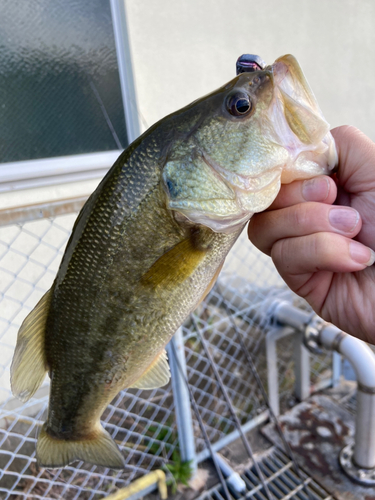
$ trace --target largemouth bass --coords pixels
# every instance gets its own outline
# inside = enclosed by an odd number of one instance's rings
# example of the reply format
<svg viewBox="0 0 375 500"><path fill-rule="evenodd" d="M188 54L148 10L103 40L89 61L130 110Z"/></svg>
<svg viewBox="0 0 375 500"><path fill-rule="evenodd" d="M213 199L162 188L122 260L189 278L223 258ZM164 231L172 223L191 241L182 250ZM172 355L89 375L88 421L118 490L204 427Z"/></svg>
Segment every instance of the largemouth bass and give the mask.
<svg viewBox="0 0 375 500"><path fill-rule="evenodd" d="M147 131L124 151L80 212L53 285L27 317L20 328L11 369L11 382L14 395L26 402L35 392L48 372L51 380L48 416L37 441L37 462L42 467L60 467L78 459L113 468L123 468L123 457L114 441L101 425L100 418L108 403L124 388L152 389L167 384L170 374L164 347L188 314L192 312L213 286L227 254L253 213L266 209L276 197L281 184L329 172L337 162L335 146L327 124L295 58L289 55L281 58L263 70L241 74L221 88L163 119Z"/></svg>

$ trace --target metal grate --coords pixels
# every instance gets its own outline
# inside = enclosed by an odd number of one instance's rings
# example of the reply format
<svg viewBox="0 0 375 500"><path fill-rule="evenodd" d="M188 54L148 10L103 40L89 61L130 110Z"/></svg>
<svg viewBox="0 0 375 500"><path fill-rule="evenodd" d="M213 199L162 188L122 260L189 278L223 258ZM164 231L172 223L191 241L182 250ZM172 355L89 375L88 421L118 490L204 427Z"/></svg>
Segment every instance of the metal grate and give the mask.
<svg viewBox="0 0 375 500"><path fill-rule="evenodd" d="M35 398L16 410L2 411L5 426L0 432L0 464L3 471L0 483L1 498L13 498L16 492L18 498L37 498L92 499L101 498L113 490L124 486L140 475L154 468L159 467L168 460L177 444L175 430L170 424L173 420L173 402L165 403L171 395L168 385L167 388L150 391L141 398L141 391L129 391L120 393L103 415L103 422L124 453L126 465L125 471L114 471L101 467L91 466L81 462L73 467L55 470L38 469L35 462L35 445L38 429L46 418L47 396Z"/></svg>
<svg viewBox="0 0 375 500"><path fill-rule="evenodd" d="M52 211L43 211L45 219L23 222L20 213L12 224L0 226L0 466L0 499L62 498L67 499L100 499L154 468L159 468L170 459L178 445L173 396L170 386L152 391L140 391L130 390L121 392L107 409L102 419L105 426L118 443L126 458L126 469L120 472L79 463L64 469L52 470L38 469L35 460L35 441L38 430L45 417L47 405L48 381L27 404L21 404L12 398L9 381L9 370L18 329L23 319L52 283L77 213L56 216ZM259 316L257 308L266 298L280 296L293 300L292 294L285 289L269 258L256 252L250 245L244 233L231 252L217 285L194 314L199 332L190 318L183 327L188 378L211 441L216 442L235 428L199 339L199 334L204 335L241 423L250 421L266 408L242 351L236 334L239 330L254 359L262 380L267 384L264 341L268 326L267 319ZM293 352L287 345L280 350L280 384L283 388L282 401L288 402L293 390ZM315 356L312 362L317 378L329 376L330 360ZM194 422L197 452L205 447L197 422ZM40 214L34 207L23 220L30 220L31 213ZM73 201L70 210L78 210ZM69 212L69 206L65 203L64 209Z"/></svg>
<svg viewBox="0 0 375 500"><path fill-rule="evenodd" d="M271 448L267 454L259 459L258 463L266 479L266 482L270 491L276 500L334 500L334 498L309 476L301 470L302 482L293 470L293 463L282 452L275 448ZM247 499L258 500L266 500L267 497L253 467L241 472L241 477L246 485L246 491L241 494L232 492L231 498L234 500L243 500ZM224 500L224 498L221 485L217 485L200 496L198 500Z"/></svg>

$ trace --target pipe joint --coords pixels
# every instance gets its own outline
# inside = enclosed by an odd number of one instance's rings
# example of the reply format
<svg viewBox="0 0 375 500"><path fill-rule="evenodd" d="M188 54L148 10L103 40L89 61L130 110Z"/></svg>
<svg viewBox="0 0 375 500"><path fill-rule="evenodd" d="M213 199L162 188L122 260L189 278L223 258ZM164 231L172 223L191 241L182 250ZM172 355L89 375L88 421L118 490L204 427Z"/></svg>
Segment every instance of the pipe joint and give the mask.
<svg viewBox="0 0 375 500"><path fill-rule="evenodd" d="M322 330L326 328L327 324L323 319L316 315L314 315L309 321L306 326L303 332L303 343L307 349L315 354L322 354L321 341L320 339Z"/></svg>

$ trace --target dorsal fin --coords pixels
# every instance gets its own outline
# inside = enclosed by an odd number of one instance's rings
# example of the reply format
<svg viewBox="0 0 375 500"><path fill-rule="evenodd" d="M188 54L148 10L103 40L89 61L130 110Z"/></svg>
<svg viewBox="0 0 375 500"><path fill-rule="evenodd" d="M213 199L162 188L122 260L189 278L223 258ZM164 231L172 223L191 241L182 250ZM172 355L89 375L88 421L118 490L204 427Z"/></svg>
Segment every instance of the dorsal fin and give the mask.
<svg viewBox="0 0 375 500"><path fill-rule="evenodd" d="M164 348L161 354L158 355L143 375L134 383L130 386L133 388L143 389L144 390L157 388L161 387L165 385L169 382L170 378L170 372L169 365L167 359L167 354Z"/></svg>
<svg viewBox="0 0 375 500"><path fill-rule="evenodd" d="M43 382L46 373L48 369L45 357L44 338L45 340L45 327L51 299L51 290L45 293L36 306L28 315L23 322L18 333L17 342L10 370L12 391L15 396L23 401L29 400Z"/></svg>

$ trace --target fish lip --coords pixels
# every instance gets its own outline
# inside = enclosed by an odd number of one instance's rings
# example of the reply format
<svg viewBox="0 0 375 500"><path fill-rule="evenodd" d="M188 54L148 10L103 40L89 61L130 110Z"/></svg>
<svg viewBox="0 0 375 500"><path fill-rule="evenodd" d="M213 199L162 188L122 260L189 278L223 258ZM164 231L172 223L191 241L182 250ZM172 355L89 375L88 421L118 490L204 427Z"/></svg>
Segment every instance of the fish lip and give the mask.
<svg viewBox="0 0 375 500"><path fill-rule="evenodd" d="M288 151L292 164L301 154L314 153L319 157L317 164L323 169L322 161L326 156L328 172L337 164L337 154L332 136L329 131L329 125L321 110L314 94L306 78L300 65L294 56L287 54L277 59L270 67L274 75L274 95L273 100L268 110L268 117L274 124L274 141ZM307 126L301 127L300 123ZM284 109L288 110L288 115Z"/></svg>
<svg viewBox="0 0 375 500"><path fill-rule="evenodd" d="M207 153L203 153L202 156L206 164L228 185L232 188L250 193L258 192L266 188L276 180L277 176L281 176L281 173L284 166L278 165L272 168L262 172L258 175L250 176L243 175L231 172L226 169L213 160Z"/></svg>
<svg viewBox="0 0 375 500"><path fill-rule="evenodd" d="M271 66L273 77L273 82L275 86L281 86L283 82L287 77L290 72L290 70L288 66L283 62L278 60Z"/></svg>
<svg viewBox="0 0 375 500"><path fill-rule="evenodd" d="M323 118L323 116L315 96L308 82L300 65L295 57L290 54L288 54L278 58L270 67L274 77L274 87L279 89L288 95L293 98L297 97L297 101L308 107L314 112ZM292 95L297 87L298 91L296 96Z"/></svg>

